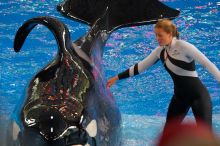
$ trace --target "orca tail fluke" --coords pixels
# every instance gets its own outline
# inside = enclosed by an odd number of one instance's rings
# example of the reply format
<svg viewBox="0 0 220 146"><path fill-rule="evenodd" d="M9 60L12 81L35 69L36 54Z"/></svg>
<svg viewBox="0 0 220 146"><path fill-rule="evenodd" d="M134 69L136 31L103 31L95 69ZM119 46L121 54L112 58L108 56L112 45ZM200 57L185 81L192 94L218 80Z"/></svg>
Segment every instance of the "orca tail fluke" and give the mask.
<svg viewBox="0 0 220 146"><path fill-rule="evenodd" d="M66 17L82 22L91 26L100 18L104 17L106 25L107 25L108 31L112 31L118 28L122 27L138 25L144 25L156 23L158 19L166 18L169 19L173 19L178 16L180 12L163 4L163 3L157 0L66 0L57 6L57 10L59 11Z"/></svg>
<svg viewBox="0 0 220 146"><path fill-rule="evenodd" d="M157 23L158 19L168 18L166 19L172 19L176 18L179 14L180 13L179 11L169 7L157 0L118 0L113 4L112 5L110 11L109 25L113 30L122 27L130 26L145 25Z"/></svg>
<svg viewBox="0 0 220 146"><path fill-rule="evenodd" d="M33 18L25 22L18 30L15 36L14 43L14 48L15 52L19 52L25 41L28 35L35 26L39 24L46 26L53 34L58 44L58 46L59 52L63 52L67 51L69 47L66 46L71 45L70 35L67 27L63 23L59 21L54 18L50 17L35 17L37 18Z"/></svg>
<svg viewBox="0 0 220 146"><path fill-rule="evenodd" d="M91 26L95 23L97 19L101 17L105 12L108 5L108 0L64 0L63 2L58 5L57 6L57 10L64 16L74 20L82 22Z"/></svg>

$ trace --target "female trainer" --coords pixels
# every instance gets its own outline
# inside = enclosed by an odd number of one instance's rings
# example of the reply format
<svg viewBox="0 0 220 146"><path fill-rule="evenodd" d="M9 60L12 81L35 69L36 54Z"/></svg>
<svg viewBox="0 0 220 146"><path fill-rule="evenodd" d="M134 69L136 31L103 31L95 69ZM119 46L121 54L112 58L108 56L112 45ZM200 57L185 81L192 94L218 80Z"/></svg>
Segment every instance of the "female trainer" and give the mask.
<svg viewBox="0 0 220 146"><path fill-rule="evenodd" d="M164 19L158 21L155 26L154 30L155 30L156 39L159 45L157 48L152 51L150 55L140 62L134 65L125 71L121 73L116 76L109 79L107 83L107 87L111 87L116 81L136 75L137 75L147 69L155 63L160 59L162 61L163 65L172 78L174 83L174 93L168 108L168 110L165 127L170 120L175 119L176 123L181 123L188 111L191 106L194 115L197 122L200 121L204 122L212 128L212 106L210 96L208 91L199 78L197 73L195 69L195 61L197 61L205 67L217 80L220 84L220 72L218 68L202 53L193 45L183 40L178 39L179 35L176 27L170 20Z"/></svg>

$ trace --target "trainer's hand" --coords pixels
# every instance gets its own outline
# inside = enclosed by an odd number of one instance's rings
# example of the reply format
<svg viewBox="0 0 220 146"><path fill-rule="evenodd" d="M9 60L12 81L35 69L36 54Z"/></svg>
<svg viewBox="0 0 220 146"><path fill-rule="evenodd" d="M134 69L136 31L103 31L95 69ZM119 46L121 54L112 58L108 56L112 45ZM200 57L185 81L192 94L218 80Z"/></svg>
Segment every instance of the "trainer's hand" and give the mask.
<svg viewBox="0 0 220 146"><path fill-rule="evenodd" d="M108 81L106 86L109 88L114 84L115 84L115 82L119 79L118 76L113 76L115 77L110 78Z"/></svg>

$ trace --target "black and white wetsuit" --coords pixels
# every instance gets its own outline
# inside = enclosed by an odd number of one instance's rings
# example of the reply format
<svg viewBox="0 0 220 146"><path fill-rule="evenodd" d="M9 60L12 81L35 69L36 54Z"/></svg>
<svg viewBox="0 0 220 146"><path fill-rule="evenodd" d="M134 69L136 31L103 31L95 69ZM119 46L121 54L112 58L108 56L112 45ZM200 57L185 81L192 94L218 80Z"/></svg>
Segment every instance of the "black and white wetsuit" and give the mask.
<svg viewBox="0 0 220 146"><path fill-rule="evenodd" d="M154 49L150 55L140 62L131 67L127 70L119 74L118 75L119 79L122 79L136 75L142 72L154 64L160 59L163 63L165 68L168 72L172 78L174 83L174 94L168 109L167 118L167 123L171 119L178 117L180 123L187 113L190 107L191 107L196 120L202 120L211 126L212 124L212 107L209 93L198 77L198 74L195 69L195 61L197 61L201 64L220 82L220 72L216 66L194 46L191 44L182 40L178 40L174 37L170 46L160 46Z"/></svg>

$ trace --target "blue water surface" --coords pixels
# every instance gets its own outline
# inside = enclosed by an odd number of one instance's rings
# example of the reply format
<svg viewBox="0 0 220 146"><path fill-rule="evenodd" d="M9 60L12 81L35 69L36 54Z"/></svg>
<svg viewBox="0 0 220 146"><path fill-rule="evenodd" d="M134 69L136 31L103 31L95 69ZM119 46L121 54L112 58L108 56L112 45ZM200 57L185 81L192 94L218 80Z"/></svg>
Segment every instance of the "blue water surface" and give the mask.
<svg viewBox="0 0 220 146"><path fill-rule="evenodd" d="M72 41L83 35L88 31L89 27L83 24L62 17L56 10L56 6L62 0L40 0L36 1L30 0L0 0L0 94L0 127L4 125L4 121L8 119L12 113L15 106L23 95L30 79L44 66L53 59L57 52L57 46L54 38L51 32L44 27L38 26L31 32L22 49L18 54L13 51L13 40L16 32L25 20L29 19L36 16L52 16L64 22L68 27L71 33ZM168 105L173 93L173 84L171 78L162 66L163 65L159 62L138 76L117 82L111 89L114 96L121 111L123 120L122 126L123 128L123 146L151 146L160 132L164 124ZM160 0L166 4L181 11L180 16L173 21L177 25L180 32L181 38L193 44L197 47L220 69L220 20L219 16L220 10L220 0ZM146 26L132 27L119 29L112 34L106 44L102 63L105 70L106 80L145 58L157 45L153 29L153 25ZM202 81L207 87L212 98L213 110L213 124L215 132L220 136L220 85L208 71L201 65L197 64L197 70ZM186 119L193 120L192 112L189 113Z"/></svg>

